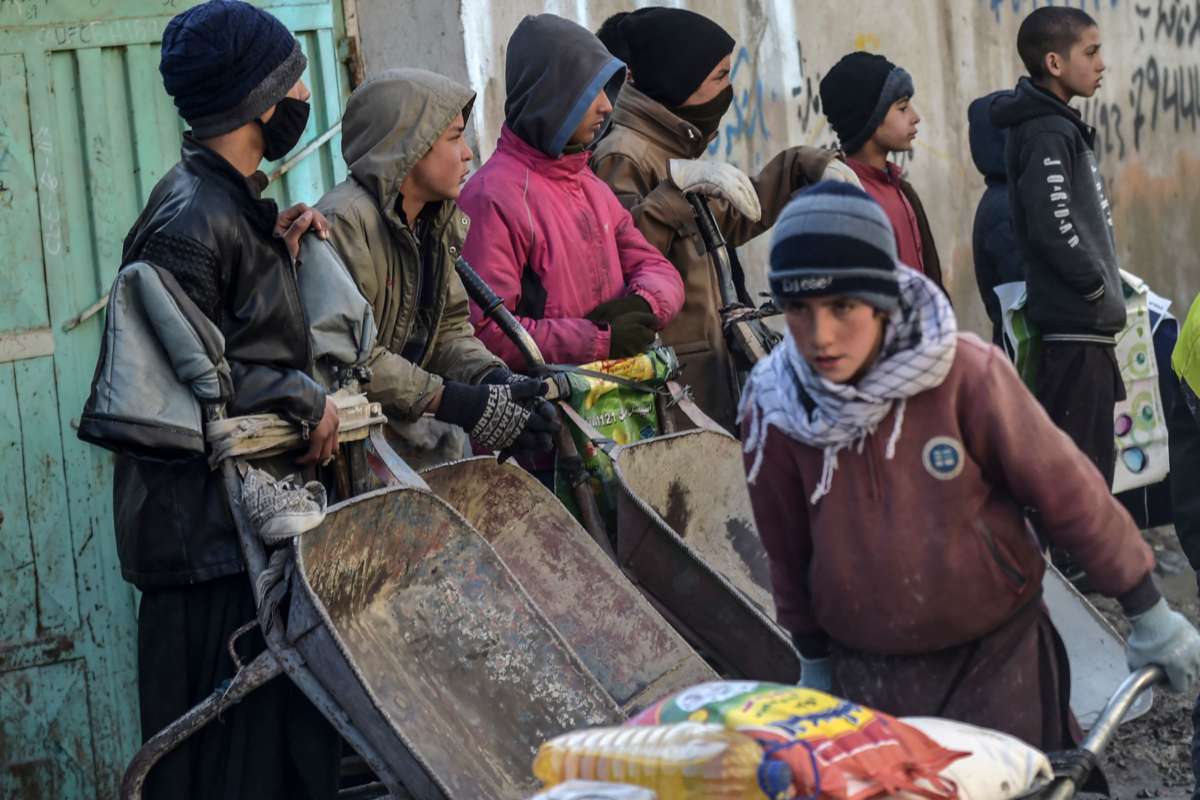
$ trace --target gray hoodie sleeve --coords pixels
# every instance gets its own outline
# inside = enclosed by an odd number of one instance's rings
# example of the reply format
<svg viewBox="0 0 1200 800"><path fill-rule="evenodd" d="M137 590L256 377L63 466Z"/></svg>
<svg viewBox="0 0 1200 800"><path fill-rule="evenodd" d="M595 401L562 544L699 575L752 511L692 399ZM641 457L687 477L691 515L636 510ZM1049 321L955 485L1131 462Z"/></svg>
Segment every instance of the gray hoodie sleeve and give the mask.
<svg viewBox="0 0 1200 800"><path fill-rule="evenodd" d="M1098 301L1105 292L1104 273L1090 243L1082 239L1083 232L1074 224L1073 213L1079 199L1072 197L1076 169L1087 169L1087 164L1078 164L1069 137L1056 133L1045 133L1028 140L1019 155L1017 180L1010 189L1018 193L1018 205L1025 217L1028 245L1035 263L1046 265L1057 273L1061 280L1088 302Z"/></svg>

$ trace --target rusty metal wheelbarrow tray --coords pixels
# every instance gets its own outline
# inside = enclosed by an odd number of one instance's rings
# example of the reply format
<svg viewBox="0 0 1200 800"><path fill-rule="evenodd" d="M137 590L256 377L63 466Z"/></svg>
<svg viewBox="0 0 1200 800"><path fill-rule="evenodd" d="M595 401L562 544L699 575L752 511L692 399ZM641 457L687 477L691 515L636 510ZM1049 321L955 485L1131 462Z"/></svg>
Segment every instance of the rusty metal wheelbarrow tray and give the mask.
<svg viewBox="0 0 1200 800"><path fill-rule="evenodd" d="M355 497L332 508L321 526L293 543L295 568L287 635L305 663L351 722L366 758L390 789L420 798L523 798L537 787L528 767L538 745L548 737L579 727L619 722L624 715L557 633L484 538L438 497L419 488L391 487Z"/></svg>
<svg viewBox="0 0 1200 800"><path fill-rule="evenodd" d="M1083 595L1051 564L1047 563L1043 587L1043 598L1067 651L1071 677L1071 707L1081 726L1086 730L1092 729L1109 703L1110 699L1128 676L1124 642L1119 634L1092 603ZM1153 690L1149 687L1137 693L1124 712L1123 721L1129 721L1147 713L1153 705Z"/></svg>
<svg viewBox="0 0 1200 800"><path fill-rule="evenodd" d="M739 441L711 426L669 434L614 448L611 453L619 486L617 548L620 564L692 642L728 675L789 683L799 679L799 660L786 632L774 621L774 607L769 588L766 556L757 535L746 489Z"/></svg>
<svg viewBox="0 0 1200 800"><path fill-rule="evenodd" d="M631 715L667 695L697 683L716 679L715 673L624 576L619 569L556 497L528 472L514 465L498 463L493 457L479 457L436 467L420 474L434 492L470 522L491 545L591 673L627 715Z"/></svg>

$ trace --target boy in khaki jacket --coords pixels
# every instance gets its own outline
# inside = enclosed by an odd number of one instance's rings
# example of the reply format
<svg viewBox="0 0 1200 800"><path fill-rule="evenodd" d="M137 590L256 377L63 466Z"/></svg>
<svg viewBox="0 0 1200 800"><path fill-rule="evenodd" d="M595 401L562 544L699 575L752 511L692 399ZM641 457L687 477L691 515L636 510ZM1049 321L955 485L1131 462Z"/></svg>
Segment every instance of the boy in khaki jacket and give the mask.
<svg viewBox="0 0 1200 800"><path fill-rule="evenodd" d="M473 156L462 135L475 93L447 78L421 69L385 71L359 87L349 99L343 121L342 150L352 176L328 192L317 205L330 221L330 239L372 307L379 330L378 345L369 362L368 397L382 403L400 453L418 466L455 459L463 454L463 444L443 426L432 426L420 415L430 413L437 421L462 428L488 449L550 449L549 432L557 427L552 410L540 399L541 382L519 380L475 337L469 318L468 300L455 268L470 221L455 202Z"/></svg>

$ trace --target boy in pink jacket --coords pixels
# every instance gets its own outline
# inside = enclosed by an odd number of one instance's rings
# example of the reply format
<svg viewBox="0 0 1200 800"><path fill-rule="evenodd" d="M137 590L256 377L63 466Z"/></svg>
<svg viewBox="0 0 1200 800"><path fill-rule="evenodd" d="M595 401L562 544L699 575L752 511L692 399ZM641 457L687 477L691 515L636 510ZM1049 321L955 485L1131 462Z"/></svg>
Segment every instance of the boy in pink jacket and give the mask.
<svg viewBox="0 0 1200 800"><path fill-rule="evenodd" d="M609 187L589 170L587 147L612 108L603 90L609 79L626 68L587 29L555 15L526 16L511 37L507 48L505 122L495 153L465 186L458 202L473 221L464 246L464 256L526 326L549 363L575 364L634 355L648 349L658 331L680 311L684 295L683 281L671 263L646 241ZM471 310L478 337L513 369L525 369L522 357L502 331L473 304Z"/></svg>

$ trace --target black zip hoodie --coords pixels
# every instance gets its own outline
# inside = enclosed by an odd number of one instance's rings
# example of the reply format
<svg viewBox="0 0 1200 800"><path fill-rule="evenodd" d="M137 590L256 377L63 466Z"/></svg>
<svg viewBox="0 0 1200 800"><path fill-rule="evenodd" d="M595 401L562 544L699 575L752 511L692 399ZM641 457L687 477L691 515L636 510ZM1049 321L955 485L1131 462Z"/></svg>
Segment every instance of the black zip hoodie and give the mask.
<svg viewBox="0 0 1200 800"><path fill-rule="evenodd" d="M1014 230L1024 260L1028 293L1027 314L1046 341L1079 341L1114 344L1114 335L1125 326L1125 307L1115 248L1110 204L1093 150L1095 133L1069 105L1023 76L1014 91L997 97L991 105L991 121L999 128L1008 130L1005 160Z"/></svg>
<svg viewBox="0 0 1200 800"><path fill-rule="evenodd" d="M983 304L993 325L993 342L999 345L1002 326L1002 309L994 288L1000 284L1025 280L1024 268L1013 228L1005 161L1006 133L992 125L990 114L991 105L994 99L1009 92L994 92L972 102L968 109L970 150L976 167L985 178L986 188L977 208L973 226L973 250L975 275Z"/></svg>

